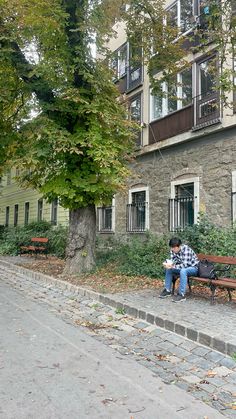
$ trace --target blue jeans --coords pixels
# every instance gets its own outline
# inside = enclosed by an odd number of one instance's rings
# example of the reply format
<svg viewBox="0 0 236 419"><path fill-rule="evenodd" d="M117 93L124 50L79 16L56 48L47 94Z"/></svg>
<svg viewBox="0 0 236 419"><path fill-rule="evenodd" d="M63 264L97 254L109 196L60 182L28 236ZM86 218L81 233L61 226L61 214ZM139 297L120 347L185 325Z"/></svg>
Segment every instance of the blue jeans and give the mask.
<svg viewBox="0 0 236 419"><path fill-rule="evenodd" d="M175 268L171 269L167 269L165 275L165 287L167 291L171 291L173 274L178 274L180 277L179 294L184 295L185 295L186 288L187 284L187 280L189 276L197 276L198 271L198 267L189 267L180 269Z"/></svg>

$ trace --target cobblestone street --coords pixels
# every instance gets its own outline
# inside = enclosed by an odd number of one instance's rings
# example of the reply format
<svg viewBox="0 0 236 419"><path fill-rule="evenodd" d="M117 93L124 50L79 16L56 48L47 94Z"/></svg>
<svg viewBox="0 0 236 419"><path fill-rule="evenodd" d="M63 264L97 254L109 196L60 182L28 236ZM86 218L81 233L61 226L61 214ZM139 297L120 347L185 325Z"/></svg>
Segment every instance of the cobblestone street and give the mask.
<svg viewBox="0 0 236 419"><path fill-rule="evenodd" d="M113 308L96 300L79 294L75 287L65 286L65 290L58 286L59 282L52 279L50 283L40 278L34 279L22 274L17 274L8 267L0 267L1 280L11 285L19 292L24 292L27 297L38 302L57 315L63 318L67 322L72 323L84 328L87 333L106 345L111 347L123 355L131 357L149 369L166 383L172 386L177 386L215 409L227 418L236 418L236 363L234 359L207 346L202 345L197 342L140 319L134 318L126 313L123 307Z"/></svg>

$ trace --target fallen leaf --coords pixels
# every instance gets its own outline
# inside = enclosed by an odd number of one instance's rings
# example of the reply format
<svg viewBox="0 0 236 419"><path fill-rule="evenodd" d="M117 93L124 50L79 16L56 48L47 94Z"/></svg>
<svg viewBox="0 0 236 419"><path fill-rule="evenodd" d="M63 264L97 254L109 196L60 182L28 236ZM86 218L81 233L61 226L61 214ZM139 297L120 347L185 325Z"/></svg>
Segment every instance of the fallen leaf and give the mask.
<svg viewBox="0 0 236 419"><path fill-rule="evenodd" d="M209 377L214 377L218 374L217 373L211 370L207 372L206 376Z"/></svg>

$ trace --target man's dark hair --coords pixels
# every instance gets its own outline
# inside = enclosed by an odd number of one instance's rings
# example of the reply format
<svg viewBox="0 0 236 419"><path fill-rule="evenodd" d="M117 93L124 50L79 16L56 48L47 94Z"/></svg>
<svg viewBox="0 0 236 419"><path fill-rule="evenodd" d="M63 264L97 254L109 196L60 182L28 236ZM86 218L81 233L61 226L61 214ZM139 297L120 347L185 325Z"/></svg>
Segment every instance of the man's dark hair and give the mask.
<svg viewBox="0 0 236 419"><path fill-rule="evenodd" d="M171 238L169 242L169 246L172 248L178 246L178 248L181 244L182 243L180 239L176 237L172 237L174 238Z"/></svg>

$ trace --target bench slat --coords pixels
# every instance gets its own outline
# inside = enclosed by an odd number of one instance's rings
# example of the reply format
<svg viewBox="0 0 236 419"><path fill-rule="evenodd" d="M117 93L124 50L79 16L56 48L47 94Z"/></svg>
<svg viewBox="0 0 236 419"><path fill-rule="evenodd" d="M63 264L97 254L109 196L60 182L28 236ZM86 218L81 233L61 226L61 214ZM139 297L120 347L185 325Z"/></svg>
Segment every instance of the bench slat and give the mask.
<svg viewBox="0 0 236 419"><path fill-rule="evenodd" d="M31 239L32 242L47 243L48 243L48 238L43 238L35 237Z"/></svg>
<svg viewBox="0 0 236 419"><path fill-rule="evenodd" d="M209 255L200 253L198 254L197 255L199 260L207 259L208 261L212 262L225 264L236 265L236 257L230 256L221 256Z"/></svg>
<svg viewBox="0 0 236 419"><path fill-rule="evenodd" d="M211 283L217 286L223 286L227 287L234 288L236 289L236 280L235 280L231 278L222 278L215 280L213 280L205 278L199 277L191 277L191 280L199 282L207 283L209 284Z"/></svg>
<svg viewBox="0 0 236 419"><path fill-rule="evenodd" d="M35 254L35 258L38 254L45 254L47 258L48 247L48 243L49 239L45 237L34 237L32 238L31 239L31 245L24 245L20 246L20 254L26 253L30 253Z"/></svg>

